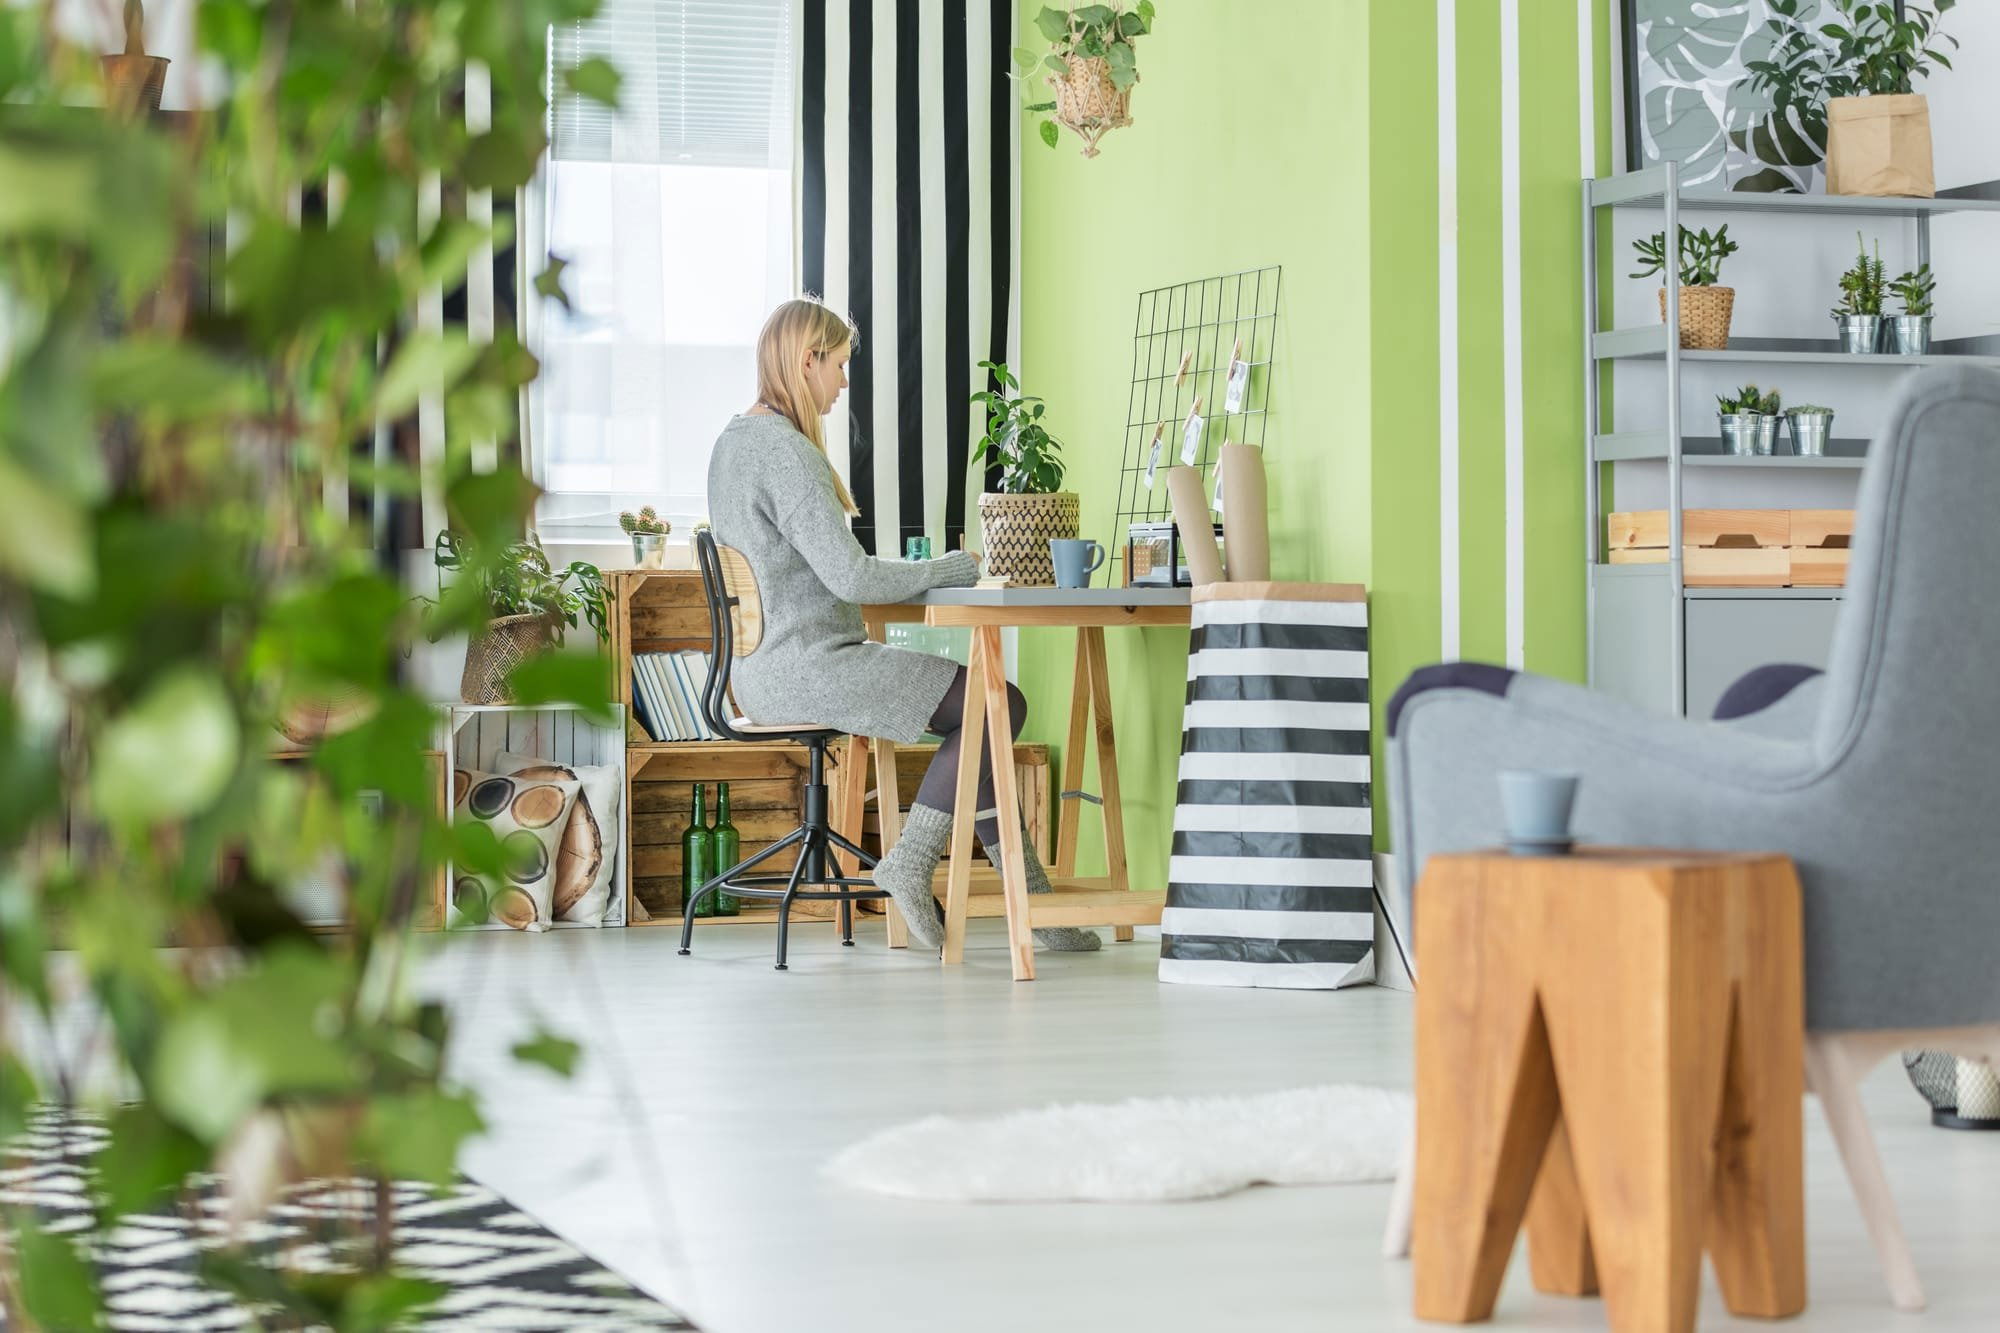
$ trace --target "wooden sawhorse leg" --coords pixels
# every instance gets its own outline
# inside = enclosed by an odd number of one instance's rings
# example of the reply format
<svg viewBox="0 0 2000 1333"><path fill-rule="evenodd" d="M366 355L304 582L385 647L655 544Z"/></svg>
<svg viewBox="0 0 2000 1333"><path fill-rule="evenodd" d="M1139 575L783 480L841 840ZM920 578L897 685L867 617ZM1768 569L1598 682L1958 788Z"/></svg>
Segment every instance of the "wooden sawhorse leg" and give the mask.
<svg viewBox="0 0 2000 1333"><path fill-rule="evenodd" d="M1075 877L1082 797L1068 794L1082 791L1086 744L1094 735L1105 842L1108 887L1129 890L1129 872L1103 627L1089 626L1078 628L1069 725L1064 755L1055 873L1059 879ZM1127 942L1135 937L1131 925L1114 926L1115 939Z"/></svg>

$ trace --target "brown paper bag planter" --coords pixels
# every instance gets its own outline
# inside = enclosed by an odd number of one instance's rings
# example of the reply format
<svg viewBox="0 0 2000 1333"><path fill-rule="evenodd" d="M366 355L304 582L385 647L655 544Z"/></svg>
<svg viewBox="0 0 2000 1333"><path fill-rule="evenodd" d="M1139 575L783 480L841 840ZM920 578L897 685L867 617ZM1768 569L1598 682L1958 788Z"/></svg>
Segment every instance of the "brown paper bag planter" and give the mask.
<svg viewBox="0 0 2000 1333"><path fill-rule="evenodd" d="M1828 101L1827 189L1829 194L1930 198L1935 196L1932 144L1927 98L1921 94L1882 94L1863 97L1835 98Z"/></svg>

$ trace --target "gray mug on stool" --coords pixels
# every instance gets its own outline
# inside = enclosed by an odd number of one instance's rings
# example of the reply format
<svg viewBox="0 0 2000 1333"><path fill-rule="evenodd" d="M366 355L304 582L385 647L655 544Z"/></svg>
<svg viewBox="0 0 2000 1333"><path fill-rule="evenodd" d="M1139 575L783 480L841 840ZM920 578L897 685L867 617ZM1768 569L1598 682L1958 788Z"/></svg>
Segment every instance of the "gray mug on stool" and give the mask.
<svg viewBox="0 0 2000 1333"><path fill-rule="evenodd" d="M1099 542L1086 539L1051 539L1049 543L1057 588L1082 588L1088 586L1090 576L1101 567L1105 559L1105 550Z"/></svg>

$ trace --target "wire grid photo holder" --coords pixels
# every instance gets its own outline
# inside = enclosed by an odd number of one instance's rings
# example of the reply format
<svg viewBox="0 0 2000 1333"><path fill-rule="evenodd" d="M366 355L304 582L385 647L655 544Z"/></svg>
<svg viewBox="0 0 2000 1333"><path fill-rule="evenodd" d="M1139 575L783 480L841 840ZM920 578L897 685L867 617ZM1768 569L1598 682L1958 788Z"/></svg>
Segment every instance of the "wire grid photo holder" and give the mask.
<svg viewBox="0 0 2000 1333"><path fill-rule="evenodd" d="M1243 270L1140 292L1136 306L1132 371L1118 499L1103 576L1112 587L1127 580L1123 567L1128 530L1131 524L1172 520L1164 473L1168 467L1185 463L1199 468L1217 520L1220 447L1226 443L1266 446L1282 271L1281 265ZM1232 394L1231 372L1240 362L1239 383Z"/></svg>

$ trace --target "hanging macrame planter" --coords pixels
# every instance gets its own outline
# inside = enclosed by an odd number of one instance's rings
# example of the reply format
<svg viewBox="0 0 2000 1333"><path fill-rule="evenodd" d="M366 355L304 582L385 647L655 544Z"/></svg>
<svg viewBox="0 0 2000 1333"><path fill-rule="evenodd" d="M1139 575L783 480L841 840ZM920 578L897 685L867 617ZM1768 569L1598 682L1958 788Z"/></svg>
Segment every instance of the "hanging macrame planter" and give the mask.
<svg viewBox="0 0 2000 1333"><path fill-rule="evenodd" d="M1055 93L1054 120L1076 134L1083 142L1082 155L1088 158L1098 155L1097 142L1107 130L1131 126L1130 87L1120 90L1113 80L1109 61L1102 57L1072 56L1067 57L1067 72L1060 76L1051 74L1048 80Z"/></svg>

